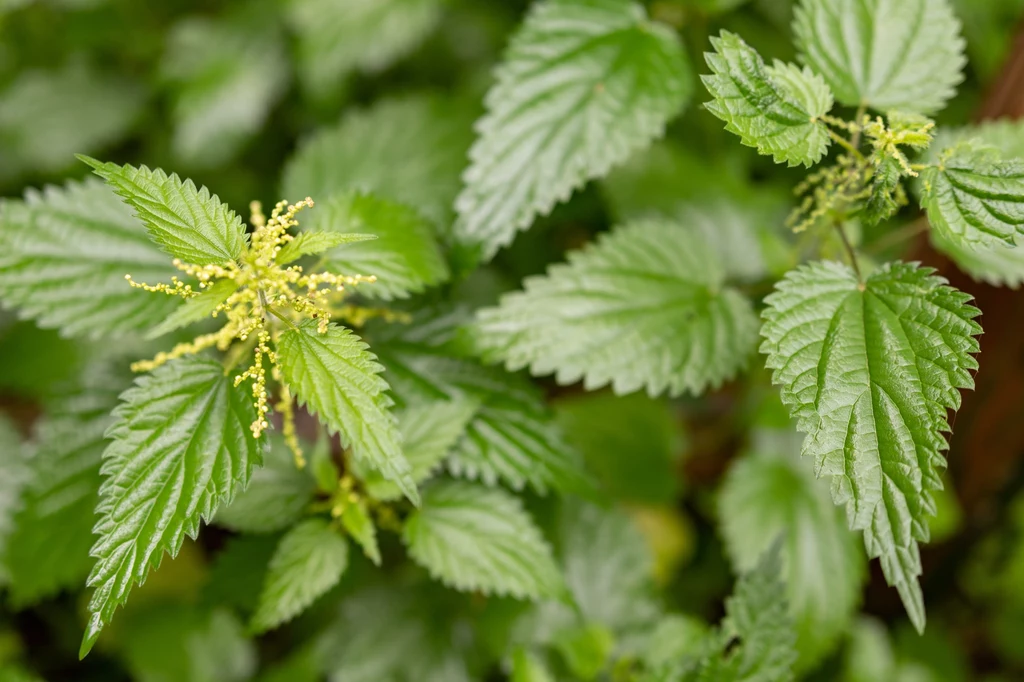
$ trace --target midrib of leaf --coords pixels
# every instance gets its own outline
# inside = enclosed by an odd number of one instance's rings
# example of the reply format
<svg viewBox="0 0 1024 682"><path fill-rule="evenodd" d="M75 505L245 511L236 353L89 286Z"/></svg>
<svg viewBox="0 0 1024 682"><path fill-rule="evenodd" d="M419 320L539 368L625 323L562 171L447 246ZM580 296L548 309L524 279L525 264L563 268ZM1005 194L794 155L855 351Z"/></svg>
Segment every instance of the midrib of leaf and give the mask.
<svg viewBox="0 0 1024 682"><path fill-rule="evenodd" d="M212 252L221 251L221 245L215 243L205 234L201 231L192 229L189 225L181 220L174 212L168 211L165 207L173 205L180 208L182 204L189 214L194 224L199 224L198 217L192 205L186 201L179 203L169 201L170 197L167 192L163 192L163 198L162 202L147 191L133 179L128 178L127 175L121 175L122 181L131 184L138 199L144 198L150 203L149 210L181 231L205 242ZM217 222L216 217L203 210L203 216L214 226ZM179 239L179 243L189 249L195 246Z"/></svg>

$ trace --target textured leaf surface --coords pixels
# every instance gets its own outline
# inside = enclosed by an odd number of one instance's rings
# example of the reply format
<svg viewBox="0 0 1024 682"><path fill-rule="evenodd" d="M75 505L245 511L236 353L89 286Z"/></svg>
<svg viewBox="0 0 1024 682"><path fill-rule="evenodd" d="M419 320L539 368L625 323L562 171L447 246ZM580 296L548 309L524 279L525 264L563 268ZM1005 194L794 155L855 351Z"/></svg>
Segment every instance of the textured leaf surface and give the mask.
<svg viewBox="0 0 1024 682"><path fill-rule="evenodd" d="M237 258L245 241L245 231L239 216L203 187L199 189L189 180L181 181L175 173L169 176L160 169L151 170L145 166L137 168L130 165L119 166L113 163L103 163L87 157L79 157L86 163L135 211L135 215L143 222L151 238L171 255L189 263L200 264L222 264Z"/></svg>
<svg viewBox="0 0 1024 682"><path fill-rule="evenodd" d="M477 124L479 137L470 152L471 165L464 176L466 185L455 204L460 217L455 226L456 239L486 259L512 240L517 230L527 229L536 216L545 214L590 179L603 176L609 169L663 133L666 122L681 111L693 88L689 64L678 38L671 30L648 19L642 6L629 0L546 0L534 4L520 29L513 36L486 101L488 112Z"/></svg>
<svg viewBox="0 0 1024 682"><path fill-rule="evenodd" d="M299 61L302 75L313 93L325 94L336 88L339 81L351 71L378 72L414 49L434 28L441 16L442 4L439 0L349 0L342 4L330 0L289 0L287 17L298 35Z"/></svg>
<svg viewBox="0 0 1024 682"><path fill-rule="evenodd" d="M264 458L264 466L253 473L246 489L238 494L232 502L219 510L214 518L217 524L239 532L248 533L260 533L277 531L289 527L301 517L306 507L313 499L315 484L308 472L297 470L293 454L276 433L271 435L271 445Z"/></svg>
<svg viewBox="0 0 1024 682"><path fill-rule="evenodd" d="M368 558L379 566L381 562L381 557L377 537L376 529L365 503L356 503L345 506L341 518L342 524L349 536L361 547Z"/></svg>
<svg viewBox="0 0 1024 682"><path fill-rule="evenodd" d="M968 245L959 245L947 239L937 232L931 232L931 241L935 248L953 259L958 267L975 279L997 286L1007 286L1017 289L1024 281L1024 247L1000 243L988 247L974 248Z"/></svg>
<svg viewBox="0 0 1024 682"><path fill-rule="evenodd" d="M828 654L848 627L857 606L864 569L856 535L847 530L845 520L833 504L826 488L815 479L810 462L799 459L800 437L779 438L778 447L757 446L764 450L747 456L732 466L724 483L719 501L721 528L732 563L738 573L754 570L759 558L775 538L783 536L782 559L787 598L796 627L800 667L806 669Z"/></svg>
<svg viewBox="0 0 1024 682"><path fill-rule="evenodd" d="M0 416L0 583L7 583L11 580L7 557L9 553L8 548L12 532L15 528L14 522L16 513L20 511L23 506L25 496L23 491L34 477L28 459L28 450L14 426L5 416Z"/></svg>
<svg viewBox="0 0 1024 682"><path fill-rule="evenodd" d="M125 602L133 585L144 581L151 568L158 566L165 552L175 556L186 535L195 538L201 521L208 521L219 506L228 502L247 485L253 466L261 464L263 444L254 440L248 430L256 414L245 389L235 387L218 362L196 357L172 361L136 381L136 386L122 394L122 403L115 411L115 422L107 434L112 441L104 453L102 472L107 476L100 491L99 520L93 531L99 536L91 552L97 561L87 583L95 589L89 608L91 615L82 646L82 654L87 653L118 606Z"/></svg>
<svg viewBox="0 0 1024 682"><path fill-rule="evenodd" d="M252 627L258 633L274 628L298 615L339 581L348 564L348 542L322 519L309 519L295 526L281 540L271 560L257 610L252 621Z"/></svg>
<svg viewBox="0 0 1024 682"><path fill-rule="evenodd" d="M221 279L216 281L198 295L183 302L158 325L148 332L147 338L156 338L172 331L212 317L213 311L239 288L233 279Z"/></svg>
<svg viewBox="0 0 1024 682"><path fill-rule="evenodd" d="M726 123L726 129L740 136L743 144L757 148L761 154L770 155L779 163L810 166L819 161L829 146L828 127L819 119L833 107L832 95L822 78L811 71L776 61L772 67L766 66L759 54L736 34L724 30L720 36L710 38L715 51L706 53L705 58L713 73L701 78L714 99L705 105L709 111Z"/></svg>
<svg viewBox="0 0 1024 682"><path fill-rule="evenodd" d="M472 140L473 109L455 100L420 94L381 101L370 107L347 114L337 126L316 134L304 143L289 161L284 172L282 196L297 198L311 196L318 201L324 201L339 193L352 190L371 193L413 207L447 233L453 218L452 204L461 187L460 175L465 165L465 154Z"/></svg>
<svg viewBox="0 0 1024 682"><path fill-rule="evenodd" d="M47 328L56 328L68 336L106 337L144 330L167 317L175 309L176 301L168 297L146 296L128 286L124 275L131 274L139 281L166 281L175 271L166 255L148 239L145 230L110 190L94 178L84 182L27 193L25 200L0 202L0 300Z"/></svg>
<svg viewBox="0 0 1024 682"><path fill-rule="evenodd" d="M724 286L724 272L713 252L693 232L667 222L637 222L619 229L592 245L569 255L567 263L550 267L547 276L526 278L523 291L504 295L499 306L481 311L471 333L485 361L503 361L510 371L528 367L534 375L554 374L560 385L582 380L588 390L609 384L620 395L645 388L650 395L700 392L734 376L746 363L755 344L757 320L750 303L737 291Z"/></svg>
<svg viewBox="0 0 1024 682"><path fill-rule="evenodd" d="M282 247L275 258L275 262L281 266L292 262L305 255L316 255L343 245L376 239L376 235L366 234L354 234L330 231L317 231L313 230L300 232L290 241Z"/></svg>
<svg viewBox="0 0 1024 682"><path fill-rule="evenodd" d="M973 320L980 312L968 303L971 297L952 288L928 269L911 264L888 264L860 286L852 270L836 263L818 262L792 271L766 300L763 352L799 429L807 434L802 453L814 459L817 474L832 476L834 502L845 505L851 529L862 530L869 557L879 557L887 580L898 589L913 623L920 629L924 627L924 605L917 579L921 569L917 542L928 540L927 517L935 512L931 491L940 488L939 470L945 466L947 411L960 407L960 389L972 387L980 326Z"/></svg>
<svg viewBox="0 0 1024 682"><path fill-rule="evenodd" d="M811 68L822 75L840 102L853 107L865 104L879 111L894 110L926 114L940 110L955 92L955 87L962 79L964 41L960 36L960 24L947 0L802 0L795 10L794 30L802 58Z"/></svg>
<svg viewBox="0 0 1024 682"><path fill-rule="evenodd" d="M921 172L922 192L921 203L933 228L947 241L956 246L979 249L1014 243L1014 239L1024 236L1024 160L1002 160L990 150L967 144L956 147L942 157L936 166L930 166Z"/></svg>
<svg viewBox="0 0 1024 682"><path fill-rule="evenodd" d="M422 505L406 522L403 537L412 558L427 569L433 577L458 590L536 599L559 596L564 589L561 577L552 557L550 548L517 498L504 491L463 482L448 481L435 484L425 490Z"/></svg>
<svg viewBox="0 0 1024 682"><path fill-rule="evenodd" d="M367 297L387 300L408 297L410 293L417 293L446 279L449 275L448 267L436 241L430 223L410 207L370 195L348 193L334 198L317 208L313 224L321 229L343 233L372 235L377 238L357 243L351 243L326 251L323 256L324 268L336 273L375 275L378 281L359 286L359 293Z"/></svg>
<svg viewBox="0 0 1024 682"><path fill-rule="evenodd" d="M285 332L278 343L278 365L286 382L302 404L306 405L333 431L340 433L345 446L351 448L355 457L377 470L388 480L396 483L410 500L418 500L416 486L410 474L410 468L401 451L400 436L394 416L388 411L393 402L386 393L389 384L379 375L383 368L361 339L348 329L332 325L325 334L318 334L316 320L308 320L299 327Z"/></svg>

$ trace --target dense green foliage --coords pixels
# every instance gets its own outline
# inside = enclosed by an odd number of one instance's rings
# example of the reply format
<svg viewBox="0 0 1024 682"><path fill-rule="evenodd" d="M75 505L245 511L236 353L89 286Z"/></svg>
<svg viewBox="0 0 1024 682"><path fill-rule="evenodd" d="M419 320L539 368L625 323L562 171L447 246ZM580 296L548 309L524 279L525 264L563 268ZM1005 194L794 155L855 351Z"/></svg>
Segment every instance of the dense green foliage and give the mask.
<svg viewBox="0 0 1024 682"><path fill-rule="evenodd" d="M0 532L0 680L174 682L548 682L1006 681L1024 676L1024 485L1011 474L976 510L961 508L946 461L980 456L948 440L968 391L1002 369L980 352L984 308L970 279L1015 288L1024 281L1024 123L969 123L1004 63L1021 0L280 0L240 1L20 0L0 4ZM1022 402L1010 386L994 400Z"/></svg>

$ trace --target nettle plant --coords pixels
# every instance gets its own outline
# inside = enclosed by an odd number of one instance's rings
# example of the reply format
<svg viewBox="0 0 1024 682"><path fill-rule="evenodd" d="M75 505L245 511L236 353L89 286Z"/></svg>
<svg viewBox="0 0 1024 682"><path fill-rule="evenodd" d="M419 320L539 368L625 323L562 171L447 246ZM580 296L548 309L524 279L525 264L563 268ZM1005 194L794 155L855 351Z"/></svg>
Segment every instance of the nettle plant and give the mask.
<svg viewBox="0 0 1024 682"><path fill-rule="evenodd" d="M264 567L249 630L264 633L306 612L349 572L353 542L382 575L342 598L340 616L316 640L317 664L334 679L461 680L499 669L516 679L715 680L782 681L822 660L848 628L864 571L853 530L899 594L916 629L926 626L919 554L942 482L950 414L973 382L980 329L971 299L918 262L879 262L859 244L866 227L882 225L893 246L921 229L894 222L920 204L935 245L976 276L1012 285L1024 279L1015 241L1024 230L1024 161L1005 157L1000 126L945 132L931 118L952 96L965 64L958 23L945 0L801 0L793 23L801 65L766 61L738 35L724 30L710 41L707 108L748 146L788 167L808 167L788 219L764 229L730 203L646 204L643 184L612 172L640 157L693 97L696 79L678 33L631 0L537 0L510 41L470 143L461 133L472 116L431 96L412 95L379 102L306 141L283 171L282 196L269 215L254 201L248 225L216 196L171 173L80 157L98 176L0 203L0 300L26 317L75 338L122 342L138 377L130 388L99 360L81 389L58 400L40 430L29 483L3 554L15 605L78 584L86 570L92 594L81 654L87 654L131 591L209 521L248 536L274 532L269 553L259 543L230 545L214 573L230 583L233 569ZM697 396L739 377L759 349L789 415L759 420L753 451L729 472L720 494L721 533L739 580L717 628L667 608L656 597L648 546L561 432L576 416L597 452L617 447L603 423L632 418L623 429L637 439L655 431L650 404L623 397L554 419L541 391L517 370L619 395ZM622 222L490 306L457 284L591 180L601 180ZM429 577L472 598L442 599L382 538L391 533ZM74 531L95 514L94 536ZM801 448L805 459L770 456ZM803 441L789 438L790 417Z"/></svg>

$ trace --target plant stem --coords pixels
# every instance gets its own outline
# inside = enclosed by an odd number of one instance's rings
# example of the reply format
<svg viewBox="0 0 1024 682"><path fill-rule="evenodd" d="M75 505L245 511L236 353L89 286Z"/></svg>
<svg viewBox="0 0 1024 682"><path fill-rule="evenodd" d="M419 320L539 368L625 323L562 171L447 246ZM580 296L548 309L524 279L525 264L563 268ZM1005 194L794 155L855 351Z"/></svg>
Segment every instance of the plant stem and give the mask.
<svg viewBox="0 0 1024 682"><path fill-rule="evenodd" d="M851 139L850 143L856 150L859 146L861 136L862 126L861 122L866 112L866 103L861 103L856 112L854 120L855 126L854 133Z"/></svg>
<svg viewBox="0 0 1024 682"><path fill-rule="evenodd" d="M274 308L269 306L265 309L279 319L285 323L288 327L292 329L296 329L296 326L286 317Z"/></svg>
<svg viewBox="0 0 1024 682"><path fill-rule="evenodd" d="M884 235L870 244L865 250L869 253L877 253L889 247L920 234L928 229L928 221L922 218Z"/></svg>
<svg viewBox="0 0 1024 682"><path fill-rule="evenodd" d="M834 224L849 258L852 267L856 275L858 282L864 283L857 259L855 250L848 238L844 227L841 221L835 220Z"/></svg>

